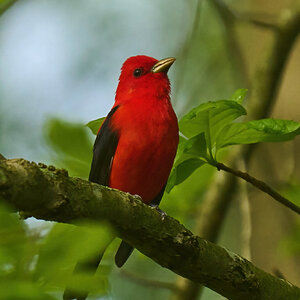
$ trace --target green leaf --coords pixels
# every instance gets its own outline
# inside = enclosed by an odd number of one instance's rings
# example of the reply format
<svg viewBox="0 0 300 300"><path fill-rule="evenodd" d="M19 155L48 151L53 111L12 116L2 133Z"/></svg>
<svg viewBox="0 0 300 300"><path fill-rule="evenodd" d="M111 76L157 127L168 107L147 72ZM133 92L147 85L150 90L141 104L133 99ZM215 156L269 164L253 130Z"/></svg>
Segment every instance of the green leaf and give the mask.
<svg viewBox="0 0 300 300"><path fill-rule="evenodd" d="M86 126L90 128L90 129L94 135L98 135L97 134L100 128L106 117L104 117L94 120L91 121L86 124Z"/></svg>
<svg viewBox="0 0 300 300"><path fill-rule="evenodd" d="M197 157L205 158L206 160L207 156L207 147L206 142L205 135L203 132L187 140L183 143L183 153L186 154L193 155Z"/></svg>
<svg viewBox="0 0 300 300"><path fill-rule="evenodd" d="M189 139L181 139L178 148L178 150L174 165L175 166L187 159L192 158L203 158L205 161L207 158L207 149L205 137L205 135L203 132L198 135Z"/></svg>
<svg viewBox="0 0 300 300"><path fill-rule="evenodd" d="M277 142L289 140L300 134L300 123L292 121L268 119L259 120L243 123L231 123L236 119L241 116L246 114L246 111L241 104L246 95L247 89L240 89L235 92L230 100L221 100L214 102L208 102L200 105L192 110L182 118L179 124L180 131L189 139L185 139L181 140L173 169L167 185L167 193L176 185L180 183L193 173L198 167L207 162L213 165L218 150L229 145L240 144L248 144L260 142ZM198 159L202 162L200 165Z"/></svg>
<svg viewBox="0 0 300 300"><path fill-rule="evenodd" d="M231 96L231 100L232 100L238 103L238 104L242 104L242 103L244 100L247 94L248 90L249 89L242 88L244 89L239 89L235 91L233 95Z"/></svg>
<svg viewBox="0 0 300 300"><path fill-rule="evenodd" d="M10 213L1 205L0 208L0 273L0 277L10 274L10 276L15 276L19 275L23 272L22 267L23 262L25 259L26 252L29 252L30 245L26 233L26 224L22 221L20 221L17 215Z"/></svg>
<svg viewBox="0 0 300 300"><path fill-rule="evenodd" d="M191 175L194 171L206 163L202 160L198 158L190 158L188 159L183 161L177 165L173 168L166 187L166 192L168 193L172 190L174 186L179 184L181 183Z"/></svg>
<svg viewBox="0 0 300 300"><path fill-rule="evenodd" d="M260 120L257 120L244 123L236 123L230 124L223 128L219 135L217 139L217 148L222 148L230 145L243 144L249 144L261 142L278 142L287 141L292 139L296 136L300 134L300 123L288 120L268 119L264 119Z"/></svg>
<svg viewBox="0 0 300 300"><path fill-rule="evenodd" d="M191 138L203 132L205 133L205 137L208 151L210 154L210 158L213 159L213 150L215 146L217 137L222 129L227 125L237 118L247 113L243 106L234 101L228 100L220 100L215 102L210 102L204 103L195 108L182 118L179 124L180 131L187 137Z"/></svg>
<svg viewBox="0 0 300 300"><path fill-rule="evenodd" d="M207 150L204 132L190 139L186 139L180 136L180 140L176 157L172 171L167 184L166 191L169 193L175 185L179 184L187 178L198 168L205 164L207 159ZM199 164L199 157L200 158L201 164Z"/></svg>
<svg viewBox="0 0 300 300"><path fill-rule="evenodd" d="M72 123L57 119L51 119L46 123L45 130L45 135L48 145L54 150L55 154L54 163L59 166L67 169L72 176L79 176L87 179L92 157L92 142L88 133L88 131L83 124Z"/></svg>
<svg viewBox="0 0 300 300"><path fill-rule="evenodd" d="M94 290L103 291L107 286L105 277L96 281L92 279L93 275L87 274L83 271L78 273L74 279L72 273L75 265L79 260L84 261L99 256L111 241L113 236L112 232L108 226L100 226L99 224L91 223L79 224L82 226L77 226L62 224L59 223L54 225L52 229L46 237L41 245L38 261L35 270L34 278L39 278L43 281L44 285L58 289L62 289L67 285L71 284L74 280L77 282L78 288L84 290L86 286L88 276L94 286L95 287L88 286ZM82 277L84 279L81 287L78 277Z"/></svg>
<svg viewBox="0 0 300 300"><path fill-rule="evenodd" d="M243 106L234 101L228 100L220 100L215 102L209 102L201 104L197 107L193 109L181 119L179 123L180 131L187 137L192 137L196 135L209 129L213 134L211 135L216 136L219 130L229 123L242 115L246 115L246 111Z"/></svg>
<svg viewBox="0 0 300 300"><path fill-rule="evenodd" d="M54 297L47 295L45 290L41 287L40 283L33 280L32 276L33 268L34 270L39 247L39 230L37 229L29 231L28 227L24 221L20 219L18 215L10 212L1 204L0 209L0 289L1 299L37 299L55 299Z"/></svg>
<svg viewBox="0 0 300 300"><path fill-rule="evenodd" d="M175 165L176 160L177 162L179 158L180 158L184 151L185 144L187 140L187 139L181 136L179 136L179 142L176 155L174 163Z"/></svg>
<svg viewBox="0 0 300 300"><path fill-rule="evenodd" d="M198 168L206 163L215 165L217 151L222 148L230 145L239 144L248 144L260 142L277 142L290 140L300 133L300 123L292 121L268 119L254 121L243 123L232 123L239 117L246 114L244 107L240 105L246 96L247 89L240 89L235 92L230 100L222 100L204 103L193 109L180 120L179 125L180 130L186 138L181 138L174 166L169 179L166 190L168 193L176 185L181 183L193 173Z"/></svg>

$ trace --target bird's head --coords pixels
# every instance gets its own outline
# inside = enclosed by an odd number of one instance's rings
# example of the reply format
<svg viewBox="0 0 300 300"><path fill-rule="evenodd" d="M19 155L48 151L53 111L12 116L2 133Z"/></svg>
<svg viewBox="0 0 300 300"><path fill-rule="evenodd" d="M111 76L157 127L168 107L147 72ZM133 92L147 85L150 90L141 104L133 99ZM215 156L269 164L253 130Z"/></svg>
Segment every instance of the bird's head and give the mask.
<svg viewBox="0 0 300 300"><path fill-rule="evenodd" d="M140 56L129 57L124 63L121 69L121 74L120 74L118 87L116 93L116 104L122 104L133 99L140 99L140 101L146 101L150 99L169 99L170 85L167 73L169 69L176 59L171 57L159 61L151 57L139 55Z"/></svg>

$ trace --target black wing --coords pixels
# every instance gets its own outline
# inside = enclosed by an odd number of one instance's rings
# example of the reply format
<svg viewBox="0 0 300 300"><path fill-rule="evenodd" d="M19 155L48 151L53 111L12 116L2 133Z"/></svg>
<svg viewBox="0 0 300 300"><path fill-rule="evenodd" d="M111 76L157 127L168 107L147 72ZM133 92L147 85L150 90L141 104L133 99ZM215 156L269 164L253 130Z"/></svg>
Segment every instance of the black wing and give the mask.
<svg viewBox="0 0 300 300"><path fill-rule="evenodd" d="M116 150L119 138L118 133L112 130L110 123L111 122L111 118L119 106L116 106L110 111L103 124L97 136L94 144L93 153L93 158L90 172L89 177L89 181L108 186L112 160Z"/></svg>

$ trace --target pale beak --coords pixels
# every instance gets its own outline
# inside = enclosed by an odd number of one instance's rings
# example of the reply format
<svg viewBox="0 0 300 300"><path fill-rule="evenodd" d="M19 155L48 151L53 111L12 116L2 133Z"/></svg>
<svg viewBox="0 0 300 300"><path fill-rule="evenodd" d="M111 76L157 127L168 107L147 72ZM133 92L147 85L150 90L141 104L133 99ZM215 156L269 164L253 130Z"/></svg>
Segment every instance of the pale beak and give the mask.
<svg viewBox="0 0 300 300"><path fill-rule="evenodd" d="M154 73L157 73L162 72L167 73L172 64L174 63L176 59L172 57L168 58L166 58L159 61L154 65L151 71Z"/></svg>

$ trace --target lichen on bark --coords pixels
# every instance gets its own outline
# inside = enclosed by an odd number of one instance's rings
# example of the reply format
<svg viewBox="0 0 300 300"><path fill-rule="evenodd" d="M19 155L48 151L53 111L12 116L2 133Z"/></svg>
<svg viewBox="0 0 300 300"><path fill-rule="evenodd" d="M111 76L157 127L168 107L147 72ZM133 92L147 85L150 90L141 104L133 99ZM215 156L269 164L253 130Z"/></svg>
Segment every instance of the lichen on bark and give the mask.
<svg viewBox="0 0 300 300"><path fill-rule="evenodd" d="M73 223L80 219L88 219L96 221L108 221L115 229L118 236L131 244L144 254L163 266L180 275L210 288L230 299L259 299L263 300L290 299L300 299L300 289L284 280L275 277L259 269L245 259L223 248L195 235L176 220L169 216L162 218L159 212L144 204L139 197L83 180L79 178L69 177L67 171L21 159L12 159L10 160L0 160L0 201L4 201L14 207L16 211L20 211L25 215L35 217L39 219L68 223Z"/></svg>

